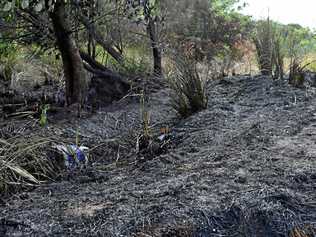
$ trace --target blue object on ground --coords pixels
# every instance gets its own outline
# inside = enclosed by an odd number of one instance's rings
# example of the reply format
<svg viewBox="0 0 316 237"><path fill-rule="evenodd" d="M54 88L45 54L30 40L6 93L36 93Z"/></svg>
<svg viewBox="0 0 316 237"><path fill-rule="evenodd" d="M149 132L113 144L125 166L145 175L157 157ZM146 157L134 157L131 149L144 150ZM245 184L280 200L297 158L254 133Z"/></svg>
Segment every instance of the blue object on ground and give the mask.
<svg viewBox="0 0 316 237"><path fill-rule="evenodd" d="M74 169L79 166L84 165L88 163L88 154L85 154L84 150L85 151L89 149L89 148L81 146L79 147L76 145L59 145L55 147L62 152L65 158L65 166L69 169Z"/></svg>

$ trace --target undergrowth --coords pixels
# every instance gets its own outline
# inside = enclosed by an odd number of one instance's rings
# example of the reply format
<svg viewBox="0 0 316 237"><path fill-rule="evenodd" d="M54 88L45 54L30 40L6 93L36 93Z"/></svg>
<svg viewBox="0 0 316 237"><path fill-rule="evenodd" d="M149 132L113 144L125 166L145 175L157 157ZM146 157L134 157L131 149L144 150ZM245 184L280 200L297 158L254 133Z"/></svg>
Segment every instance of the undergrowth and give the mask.
<svg viewBox="0 0 316 237"><path fill-rule="evenodd" d="M11 78L13 72L14 66L16 62L17 58L17 48L14 44L0 43L0 77L2 76L4 79L9 81Z"/></svg>

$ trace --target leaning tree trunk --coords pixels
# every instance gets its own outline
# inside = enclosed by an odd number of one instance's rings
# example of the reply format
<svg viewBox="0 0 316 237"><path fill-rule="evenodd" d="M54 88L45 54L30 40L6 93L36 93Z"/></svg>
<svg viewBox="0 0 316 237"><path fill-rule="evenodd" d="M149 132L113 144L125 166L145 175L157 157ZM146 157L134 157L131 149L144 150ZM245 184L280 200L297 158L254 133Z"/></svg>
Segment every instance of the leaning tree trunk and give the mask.
<svg viewBox="0 0 316 237"><path fill-rule="evenodd" d="M162 74L162 60L161 51L159 45L158 36L156 30L156 26L154 20L150 18L147 26L147 30L151 41L151 46L153 51L154 69L154 74L158 76L161 76Z"/></svg>
<svg viewBox="0 0 316 237"><path fill-rule="evenodd" d="M82 14L81 13L80 18L81 22L86 28L88 32L94 39L96 43L97 43L116 60L119 64L123 64L124 63L124 59L122 53L118 51L118 50L114 48L112 42L109 41L104 39L102 35L101 31L99 31L93 22L90 22L89 18L88 18Z"/></svg>
<svg viewBox="0 0 316 237"><path fill-rule="evenodd" d="M61 54L66 82L66 97L67 105L78 103L82 104L84 99L87 88L87 75L84 68L82 60L80 56L79 50L75 42L71 36L71 32L69 23L67 20L67 18L64 0L57 0L54 6L54 10L50 13L50 17L52 21L54 30L56 37L58 47Z"/></svg>

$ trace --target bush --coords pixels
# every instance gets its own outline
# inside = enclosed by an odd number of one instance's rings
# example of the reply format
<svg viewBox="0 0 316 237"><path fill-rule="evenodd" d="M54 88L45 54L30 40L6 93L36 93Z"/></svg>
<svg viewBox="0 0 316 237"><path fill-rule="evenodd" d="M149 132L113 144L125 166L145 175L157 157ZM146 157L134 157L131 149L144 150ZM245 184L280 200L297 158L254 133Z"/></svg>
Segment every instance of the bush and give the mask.
<svg viewBox="0 0 316 237"><path fill-rule="evenodd" d="M174 66L173 71L169 77L169 83L171 88L174 92L172 96L173 106L180 116L185 118L197 112L207 108L208 98L206 92L206 79L204 80L201 78L197 70L197 62L184 57L179 56L174 59Z"/></svg>

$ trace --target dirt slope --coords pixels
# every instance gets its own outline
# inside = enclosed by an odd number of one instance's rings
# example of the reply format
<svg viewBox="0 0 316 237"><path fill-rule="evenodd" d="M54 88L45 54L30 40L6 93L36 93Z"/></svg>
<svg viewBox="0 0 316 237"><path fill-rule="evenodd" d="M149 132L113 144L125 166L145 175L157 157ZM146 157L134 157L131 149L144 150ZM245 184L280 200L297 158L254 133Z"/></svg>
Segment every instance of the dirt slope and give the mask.
<svg viewBox="0 0 316 237"><path fill-rule="evenodd" d="M73 174L69 180L46 185L31 192L15 195L0 207L0 236L195 236L248 236L295 237L293 228L305 229L305 236L315 236L316 217L316 92L313 88L297 89L289 87L286 82L273 81L263 77L235 77L212 83L209 87L210 102L208 109L175 124L172 131L174 147L165 154L141 162L135 157L120 157L121 160L127 159L127 164L103 166L99 164L79 174ZM151 108L155 124L175 119L165 93L158 92L159 97L152 100ZM103 128L108 129L101 117L93 117L95 128L87 125L90 135L97 134L99 139L106 137ZM124 119L132 125L137 123L137 104L126 104L118 114L128 111ZM112 132L110 137L118 135Z"/></svg>

